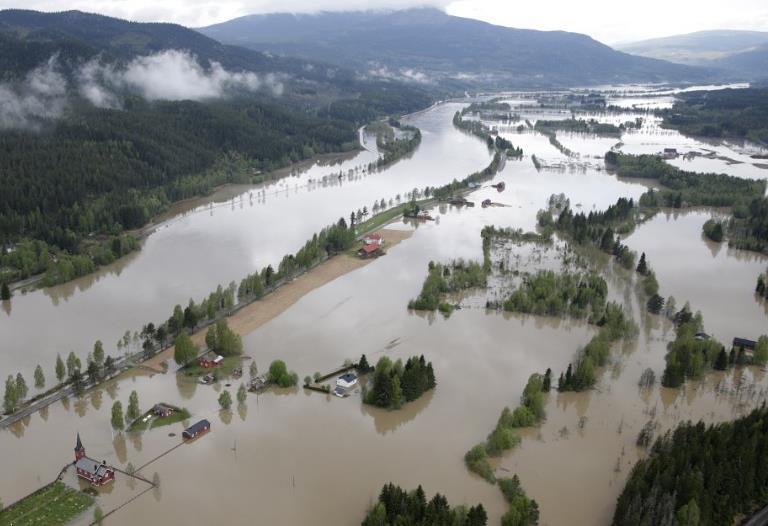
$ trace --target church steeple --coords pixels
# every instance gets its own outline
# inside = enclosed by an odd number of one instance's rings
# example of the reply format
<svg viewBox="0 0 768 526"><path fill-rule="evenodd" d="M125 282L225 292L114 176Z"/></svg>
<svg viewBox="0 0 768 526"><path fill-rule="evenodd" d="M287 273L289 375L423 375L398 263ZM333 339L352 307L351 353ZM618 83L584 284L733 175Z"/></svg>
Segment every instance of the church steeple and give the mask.
<svg viewBox="0 0 768 526"><path fill-rule="evenodd" d="M85 450L82 444L79 433L79 431L77 435L76 446L74 450L76 459L76 461L81 459L81 458L85 456Z"/></svg>

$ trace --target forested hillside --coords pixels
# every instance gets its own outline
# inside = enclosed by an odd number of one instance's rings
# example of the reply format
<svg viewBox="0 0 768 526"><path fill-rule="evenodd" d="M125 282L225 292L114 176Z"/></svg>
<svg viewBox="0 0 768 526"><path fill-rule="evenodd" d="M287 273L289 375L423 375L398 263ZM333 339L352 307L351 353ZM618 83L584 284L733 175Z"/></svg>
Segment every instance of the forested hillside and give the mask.
<svg viewBox="0 0 768 526"><path fill-rule="evenodd" d="M29 11L0 11L0 240L0 283L51 270L56 262L69 261L67 269L49 273L48 284L73 278L123 254L137 244L121 235L126 230L138 228L173 201L208 192L212 187L229 182L258 182L260 173L320 153L351 150L357 146L357 127L381 115L407 113L431 104L432 96L420 88L392 81L365 81L346 70L298 59L276 58L255 51L226 45L174 24L143 24L76 12L46 14Z"/></svg>
<svg viewBox="0 0 768 526"><path fill-rule="evenodd" d="M613 521L614 526L632 526L670 524L712 526L733 524L736 518L765 506L765 497L768 490L768 471L765 466L768 452L768 410L763 406L746 416L731 422L710 426L687 422L655 442L649 457L638 462L633 469L624 489L619 498Z"/></svg>
<svg viewBox="0 0 768 526"><path fill-rule="evenodd" d="M356 131L354 123L294 113L275 105L245 101L202 103L189 101L153 103L135 99L129 111L92 108L83 108L77 115L55 124L52 130L39 133L17 131L0 133L0 232L6 239L21 234L45 241L73 251L79 238L92 232L111 232L140 227L167 203L206 191L211 184L220 184L229 180L250 180L246 176L319 153L352 149L355 145ZM251 161L247 173L229 173L223 178L199 177L191 180L188 176L207 173L226 151Z"/></svg>

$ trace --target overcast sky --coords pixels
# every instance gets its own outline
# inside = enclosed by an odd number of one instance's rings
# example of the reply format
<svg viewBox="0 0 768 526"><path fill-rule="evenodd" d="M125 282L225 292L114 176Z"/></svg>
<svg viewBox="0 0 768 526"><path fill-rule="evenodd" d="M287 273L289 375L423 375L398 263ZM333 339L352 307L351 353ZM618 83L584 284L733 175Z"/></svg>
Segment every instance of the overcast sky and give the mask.
<svg viewBox="0 0 768 526"><path fill-rule="evenodd" d="M339 0L25 0L0 0L0 8L21 8L55 11L76 9L140 21L160 21L175 22L192 27L206 25L248 14L284 11L307 12L322 10L348 10L366 8L397 8L427 5L439 7L454 15L474 18L505 26L546 30L560 29L584 33L609 44L709 29L746 29L768 31L768 0L638 0L634 2L611 0L372 0L365 1Z"/></svg>

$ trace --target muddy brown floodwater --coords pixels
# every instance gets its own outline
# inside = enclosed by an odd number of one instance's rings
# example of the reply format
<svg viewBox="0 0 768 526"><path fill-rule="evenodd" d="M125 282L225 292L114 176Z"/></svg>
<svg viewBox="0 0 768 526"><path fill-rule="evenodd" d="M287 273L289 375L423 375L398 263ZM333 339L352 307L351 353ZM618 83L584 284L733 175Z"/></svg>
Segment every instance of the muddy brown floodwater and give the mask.
<svg viewBox="0 0 768 526"><path fill-rule="evenodd" d="M376 261L302 285L272 312L260 305L240 323L246 353L264 372L272 359L282 358L301 378L365 354L372 363L384 354L398 359L421 353L435 365L437 389L396 412L363 406L359 390L346 399L295 389L270 390L222 413L216 400L224 388L234 393L241 381L230 379L209 387L181 374L128 374L80 398L62 401L0 433L0 496L7 505L52 479L71 455L78 430L89 455L122 466L141 466L177 445L184 425L206 417L213 423L211 432L166 454L140 470L140 474L161 484L107 519L110 525L215 523L228 524L358 524L385 482L443 493L453 504L482 502L495 525L506 508L499 490L465 470L463 453L488 435L504 405L516 406L528 376L551 367L557 376L595 331L580 321L501 314L484 310L486 292L471 292L451 318L407 311L407 302L419 293L429 261L482 258L480 230L488 224L532 229L550 194L564 192L573 206L585 211L604 208L621 196L638 198L647 187L605 173L598 158L606 140L569 135L562 143L582 153L570 162L541 135L501 126L501 134L526 151L524 159L510 162L494 180L507 183L502 194L486 185L469 196L477 204L486 198L505 206L458 208L442 205L432 210L436 222L392 225L404 239ZM4 352L14 364L34 363L44 355L22 356L22 348L45 339L92 342L95 331L87 332L109 316L108 307L117 303L116 316L135 308L147 310L130 316L143 323L169 311L173 303L203 291L241 277L262 262L274 262L285 252L296 249L318 226L380 197L464 175L487 164L489 154L480 141L452 130L451 117L460 104L439 105L411 119L425 132L422 145L413 157L386 171L334 187L294 192L289 179L287 196L270 196L285 223L274 233L257 227L267 218L254 212L270 205L229 204L210 213L203 207L175 218L148 239L146 249L119 274L105 274L97 284L77 290L54 306L44 292L19 298L0 330L34 319L35 308L52 317L61 309L63 325L79 315L101 312L93 319L49 328L44 337L23 331ZM638 340L617 350L594 391L548 395L546 422L522 432L523 443L498 461L498 475L518 474L527 492L541 504L541 525L609 524L616 499L633 463L644 453L635 446L638 431L650 420L660 434L684 419L725 420L744 413L766 397L764 371L748 368L710 375L679 390L637 388L640 375L649 366L660 378L667 344L674 336L670 324L647 315L632 274L608 264L604 269L611 299L622 303L640 327ZM765 257L712 245L701 238L700 227L714 211L693 211L682 215L660 214L639 228L625 240L635 251L645 251L665 294L702 311L707 330L726 343L734 336L755 337L768 328L766 310L750 293L758 272L768 264ZM186 422L137 434L114 433L109 424L113 400L126 404L131 390L138 391L142 409L161 401L185 407L194 415ZM139 494L145 487L120 475L98 500L105 512ZM648 128L622 138L625 151L642 151L681 139L659 136L650 122ZM557 267L556 254L539 249L506 256L522 270ZM138 274L146 257L168 267L142 282ZM530 154L562 167L536 171ZM520 107L523 118L537 119L537 108ZM121 333L127 320L103 322ZM632 115L594 116L630 120ZM658 104L667 104L668 93L660 93ZM88 524L91 511L78 522Z"/></svg>

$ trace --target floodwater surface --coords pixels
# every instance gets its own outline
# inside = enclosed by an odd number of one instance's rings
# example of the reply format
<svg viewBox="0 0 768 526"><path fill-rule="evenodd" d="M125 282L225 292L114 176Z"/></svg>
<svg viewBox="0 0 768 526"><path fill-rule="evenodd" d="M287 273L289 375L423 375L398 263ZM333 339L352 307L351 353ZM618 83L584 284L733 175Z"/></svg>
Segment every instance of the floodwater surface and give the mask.
<svg viewBox="0 0 768 526"><path fill-rule="evenodd" d="M431 211L435 222L390 225L414 232L382 257L314 290L267 323L243 336L246 371L252 359L263 372L273 359L282 359L301 377L327 371L364 353L372 364L384 354L394 359L423 354L434 366L438 387L397 412L362 405L360 388L344 399L298 388L270 390L220 412L217 399L223 389L234 393L242 380L227 379L210 387L180 373L126 375L78 399L64 400L0 433L0 496L7 505L54 478L63 464L72 460L75 435L79 431L89 455L124 468L130 462L145 477L161 484L107 519L111 525L164 522L173 525L208 522L232 524L358 524L385 482L444 494L453 505L483 503L494 525L507 508L498 489L466 470L462 455L491 432L503 407L517 405L528 376L551 368L557 376L596 331L583 321L500 314L483 308L493 291L469 291L451 317L407 311L407 302L419 293L429 262L482 258L480 230L489 224L534 230L537 210L546 207L550 194L563 192L577 210L603 209L621 197L639 198L647 186L609 175L595 158L613 141L585 136L567 136L561 141L580 156L569 160L537 133L499 125L500 134L525 150L522 160L509 160L493 182L505 181L505 192L485 186L468 196L478 206L462 209L442 204ZM203 206L173 218L148 239L143 250L88 285L76 286L54 304L51 290L15 297L9 314L0 314L0 332L11 335L4 351L15 369L23 369L74 346L84 352L98 336L108 342L150 320L166 318L174 303L184 303L297 249L320 226L374 201L464 176L487 165L490 155L481 141L452 129L451 118L460 104L444 104L413 116L410 121L422 129L423 141L416 154L385 171L309 187L309 179L356 165L355 159L327 168L255 189L253 206L247 193L212 209ZM659 434L688 418L712 422L734 418L765 399L765 373L750 367L711 375L680 390L638 389L638 377L649 367L661 378L666 345L675 335L670 323L645 313L645 301L633 273L596 260L608 283L610 298L623 304L640 328L637 340L616 350L611 364L601 372L597 389L582 393L548 394L546 422L522 432L522 444L498 460L497 475L518 474L527 493L540 503L542 524L610 524L614 503L634 462L645 453L635 445L638 431L651 420ZM664 294L703 312L706 330L726 344L733 336L756 337L766 331L768 314L751 292L758 272L767 266L768 258L706 242L700 227L715 211L693 211L682 214L661 213L629 234L625 242L638 253L645 251ZM110 426L110 408L116 399L126 405L131 390L137 390L143 410L161 401L188 408L191 421L140 433L115 433ZM558 246L500 255L524 271L558 267ZM138 494L145 487L122 476L98 501L105 512ZM212 422L212 432L177 448L184 425L204 417ZM622 136L626 152L655 148L666 141L652 136L653 146ZM535 169L531 154L561 168ZM518 110L535 120L535 109L525 102ZM497 206L480 207L487 198Z"/></svg>

